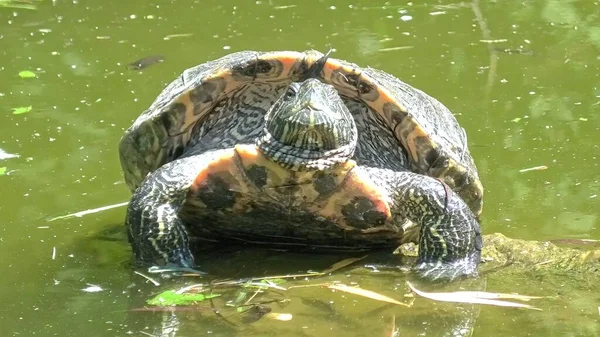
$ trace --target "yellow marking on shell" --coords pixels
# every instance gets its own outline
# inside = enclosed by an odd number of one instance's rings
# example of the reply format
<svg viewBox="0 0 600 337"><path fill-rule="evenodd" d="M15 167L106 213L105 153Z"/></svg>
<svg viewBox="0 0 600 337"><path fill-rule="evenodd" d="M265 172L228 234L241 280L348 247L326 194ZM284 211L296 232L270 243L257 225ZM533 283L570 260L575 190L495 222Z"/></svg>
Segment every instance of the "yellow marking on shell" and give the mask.
<svg viewBox="0 0 600 337"><path fill-rule="evenodd" d="M395 131L397 137L402 143L414 162L418 163L420 169L426 171L429 167L427 161L422 156L428 153L427 149L418 148L419 144L419 138L425 139L428 145L427 148L434 148L430 141L428 136L421 127L416 124L412 118L407 116L402 121L399 126L397 126Z"/></svg>
<svg viewBox="0 0 600 337"><path fill-rule="evenodd" d="M178 100L176 102L184 105L186 109L185 110L185 116L179 132L183 132L188 130L184 136L184 143L187 143L189 140L189 135L191 131L191 126L196 123L200 116L194 116L194 104L191 100L190 95L190 91L188 91L184 94L179 96Z"/></svg>

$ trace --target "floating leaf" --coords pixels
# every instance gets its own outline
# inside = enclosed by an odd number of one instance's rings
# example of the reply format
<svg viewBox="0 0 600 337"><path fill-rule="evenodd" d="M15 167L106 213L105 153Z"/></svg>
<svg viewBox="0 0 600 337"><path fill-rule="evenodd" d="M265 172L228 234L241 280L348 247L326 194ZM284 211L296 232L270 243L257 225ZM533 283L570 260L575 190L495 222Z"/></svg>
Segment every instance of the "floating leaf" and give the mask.
<svg viewBox="0 0 600 337"><path fill-rule="evenodd" d="M30 71L22 71L18 73L21 78L35 78L36 76L36 74L34 72Z"/></svg>
<svg viewBox="0 0 600 337"><path fill-rule="evenodd" d="M6 175L7 169L7 167L0 167L0 176Z"/></svg>
<svg viewBox="0 0 600 337"><path fill-rule="evenodd" d="M389 326L390 327L386 328L384 335L386 337L399 337L399 328L397 328L396 324L396 320L395 315L392 315L390 320L389 322Z"/></svg>
<svg viewBox="0 0 600 337"><path fill-rule="evenodd" d="M150 305L163 306L186 305L192 304L220 296L219 294L204 294L196 293L192 294L188 293L177 293L177 291L172 290L168 290L163 292L151 299L146 302Z"/></svg>
<svg viewBox="0 0 600 337"><path fill-rule="evenodd" d="M335 263L325 270L321 272L324 274L327 274L337 270L345 267L351 264L360 260L364 259L367 255L363 255L365 256L345 259L336 263Z"/></svg>
<svg viewBox="0 0 600 337"><path fill-rule="evenodd" d="M410 307L411 305L404 303L400 302L396 300L381 294L368 290L360 288L355 287L351 287L343 284L331 284L327 287L330 289L336 290L349 293L368 298L379 301Z"/></svg>
<svg viewBox="0 0 600 337"><path fill-rule="evenodd" d="M542 297L539 297L514 294L495 293L472 291L440 292L429 293L416 289L410 282L406 283L413 292L422 297L437 301L459 303L482 304L507 307L516 307L542 311L542 309L524 304L506 301L495 300L499 298L507 298L527 301L531 299L537 299Z"/></svg>
<svg viewBox="0 0 600 337"><path fill-rule="evenodd" d="M5 150L0 149L0 160L13 158L17 158L20 156L17 154L13 154L3 151Z"/></svg>
<svg viewBox="0 0 600 337"><path fill-rule="evenodd" d="M14 115L23 114L31 111L32 110L32 106L26 106L28 107L23 107L13 108L13 113Z"/></svg>
<svg viewBox="0 0 600 337"><path fill-rule="evenodd" d="M292 314L286 313L276 313L270 312L272 313L268 313L264 316L267 318L282 321L288 321L292 320L293 316Z"/></svg>

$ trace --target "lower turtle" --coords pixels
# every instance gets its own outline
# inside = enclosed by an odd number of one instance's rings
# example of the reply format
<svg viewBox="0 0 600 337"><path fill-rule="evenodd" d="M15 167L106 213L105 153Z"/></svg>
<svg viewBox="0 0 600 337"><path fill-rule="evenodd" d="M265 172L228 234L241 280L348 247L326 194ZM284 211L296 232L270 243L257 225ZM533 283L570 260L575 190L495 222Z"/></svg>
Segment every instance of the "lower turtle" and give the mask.
<svg viewBox="0 0 600 337"><path fill-rule="evenodd" d="M466 142L466 135L450 111L435 99L382 71L331 58L316 51L282 52L238 52L187 70L164 89L155 101L125 133L120 143L120 157L126 183L133 192L126 216L128 235L136 262L140 264L195 268L193 248L208 242L247 242L292 248L347 251L394 248L408 241L419 242L419 255L415 269L419 275L434 280L476 275L482 247L481 233L477 215L481 212L483 189Z"/></svg>

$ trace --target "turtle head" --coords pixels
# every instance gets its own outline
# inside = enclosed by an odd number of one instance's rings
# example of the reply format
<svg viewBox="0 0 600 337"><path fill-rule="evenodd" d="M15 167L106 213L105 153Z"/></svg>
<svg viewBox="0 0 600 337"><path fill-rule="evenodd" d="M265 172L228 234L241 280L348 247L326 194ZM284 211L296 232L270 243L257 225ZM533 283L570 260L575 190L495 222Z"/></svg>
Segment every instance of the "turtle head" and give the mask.
<svg viewBox="0 0 600 337"><path fill-rule="evenodd" d="M286 168L297 170L318 170L330 168L336 164L345 162L353 156L357 140L357 131L354 119L335 88L331 85L323 83L315 78L309 78L299 83L291 83L285 92L273 105L265 118L265 124L262 137L258 139L257 145L264 155Z"/></svg>

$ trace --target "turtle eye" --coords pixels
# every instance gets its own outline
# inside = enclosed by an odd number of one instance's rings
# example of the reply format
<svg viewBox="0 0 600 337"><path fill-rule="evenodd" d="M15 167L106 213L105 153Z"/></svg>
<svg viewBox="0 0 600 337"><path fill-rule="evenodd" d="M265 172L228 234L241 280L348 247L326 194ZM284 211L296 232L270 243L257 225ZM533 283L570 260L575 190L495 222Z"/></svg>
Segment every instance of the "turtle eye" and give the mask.
<svg viewBox="0 0 600 337"><path fill-rule="evenodd" d="M291 85L287 90L284 95L284 99L287 101L289 101L295 98L297 94L297 90L294 85Z"/></svg>

